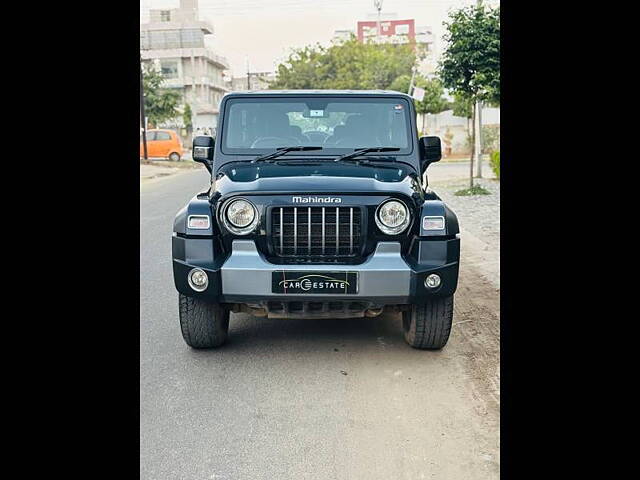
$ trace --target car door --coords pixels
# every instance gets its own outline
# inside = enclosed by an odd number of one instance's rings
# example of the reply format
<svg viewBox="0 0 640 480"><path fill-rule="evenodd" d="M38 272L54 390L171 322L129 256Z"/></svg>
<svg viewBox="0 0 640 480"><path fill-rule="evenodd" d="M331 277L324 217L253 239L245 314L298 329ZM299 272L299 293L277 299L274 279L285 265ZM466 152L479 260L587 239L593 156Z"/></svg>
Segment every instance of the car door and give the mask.
<svg viewBox="0 0 640 480"><path fill-rule="evenodd" d="M170 133L165 131L157 131L155 139L156 149L157 153L156 156L161 157L166 157L169 155L171 148L173 144Z"/></svg>
<svg viewBox="0 0 640 480"><path fill-rule="evenodd" d="M153 155L152 151L156 132L154 131L147 131L146 133L147 147L147 151L148 157L152 157ZM144 151L143 138L141 134L140 139L140 156L143 157L144 155Z"/></svg>

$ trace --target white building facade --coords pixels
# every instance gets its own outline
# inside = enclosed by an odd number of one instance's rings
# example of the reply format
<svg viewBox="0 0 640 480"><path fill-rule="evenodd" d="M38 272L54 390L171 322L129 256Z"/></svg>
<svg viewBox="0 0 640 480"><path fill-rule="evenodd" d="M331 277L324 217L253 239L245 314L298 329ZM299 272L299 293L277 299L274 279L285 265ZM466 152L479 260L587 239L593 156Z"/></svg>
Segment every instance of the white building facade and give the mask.
<svg viewBox="0 0 640 480"><path fill-rule="evenodd" d="M216 125L219 112L219 104L222 97L228 90L224 77L224 71L230 68L228 61L205 46L205 36L213 34L213 28L209 23L198 20L197 0L181 0L181 8L165 10L158 9L150 11L150 23L140 24L140 48L143 63L152 62L162 73L165 80L164 87L174 89L181 93L183 106L189 104L193 114L192 120L194 132L199 128L213 129ZM181 127L182 119L177 118L175 126Z"/></svg>

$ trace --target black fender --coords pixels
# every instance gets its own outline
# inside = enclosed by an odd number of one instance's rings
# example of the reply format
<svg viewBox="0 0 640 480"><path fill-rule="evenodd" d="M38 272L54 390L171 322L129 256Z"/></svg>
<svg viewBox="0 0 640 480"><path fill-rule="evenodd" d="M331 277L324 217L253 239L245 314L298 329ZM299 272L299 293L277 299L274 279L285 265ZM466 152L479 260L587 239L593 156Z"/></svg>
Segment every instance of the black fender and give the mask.
<svg viewBox="0 0 640 480"><path fill-rule="evenodd" d="M455 237L459 232L459 225L457 217L453 211L441 200L425 200L421 208L419 222L420 236L430 237L437 236ZM426 216L443 217L445 221L445 230L424 230L423 225L423 218Z"/></svg>
<svg viewBox="0 0 640 480"><path fill-rule="evenodd" d="M177 234L198 237L210 237L220 233L215 220L215 210L213 206L210 202L207 194L198 194L191 199L186 206L181 209L176 215L174 221L173 232ZM193 215L205 215L210 218L209 229L204 230L198 229L192 229L188 228L188 218Z"/></svg>
<svg viewBox="0 0 640 480"><path fill-rule="evenodd" d="M443 296L453 295L457 289L460 257L460 244L458 219L454 212L442 201L438 199L425 200L420 209L419 226L419 236L415 236L412 240L406 260L414 272L419 274L412 286L412 296L418 304L425 300L429 297L424 295L424 287L417 279L422 279L425 274L435 271L441 276L443 286L434 292L430 292L430 295ZM423 220L425 216L444 217L444 230L423 230Z"/></svg>
<svg viewBox="0 0 640 480"><path fill-rule="evenodd" d="M190 200L188 204L177 213L174 222L172 241L172 258L174 278L174 283L178 291L186 295L207 298L214 301L220 293L220 268L226 259L219 237L220 231L216 221L215 206L210 202L207 193L197 195ZM194 266L203 269L209 277L210 284L205 292L194 292L187 283L187 275ZM188 218L192 215L207 215L210 219L208 229L192 229L188 227Z"/></svg>

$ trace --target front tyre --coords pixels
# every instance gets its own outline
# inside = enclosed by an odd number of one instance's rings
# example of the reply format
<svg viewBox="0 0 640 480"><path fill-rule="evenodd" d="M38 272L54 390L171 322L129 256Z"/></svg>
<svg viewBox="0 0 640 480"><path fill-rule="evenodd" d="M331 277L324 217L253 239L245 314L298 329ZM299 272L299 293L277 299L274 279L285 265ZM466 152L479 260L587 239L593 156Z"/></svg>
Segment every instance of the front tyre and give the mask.
<svg viewBox="0 0 640 480"><path fill-rule="evenodd" d="M179 316L182 335L186 343L191 347L197 349L212 348L219 347L227 340L229 323L229 311L224 309L221 305L204 301L199 299L179 294Z"/></svg>
<svg viewBox="0 0 640 480"><path fill-rule="evenodd" d="M181 157L179 153L175 152L173 152L168 156L169 160L173 162L177 162L180 161Z"/></svg>
<svg viewBox="0 0 640 480"><path fill-rule="evenodd" d="M406 341L411 347L421 349L431 349L435 350L443 348L447 343L451 330L453 315L453 295L446 297L436 297L432 299L427 303L423 305L412 305L411 310L403 312L403 325L404 337Z"/></svg>

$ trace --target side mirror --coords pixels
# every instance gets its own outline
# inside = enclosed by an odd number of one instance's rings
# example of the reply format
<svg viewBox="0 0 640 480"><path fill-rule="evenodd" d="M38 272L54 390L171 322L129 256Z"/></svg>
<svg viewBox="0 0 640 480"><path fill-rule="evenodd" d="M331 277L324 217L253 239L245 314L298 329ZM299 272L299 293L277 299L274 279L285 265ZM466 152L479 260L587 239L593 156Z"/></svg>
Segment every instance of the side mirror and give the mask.
<svg viewBox="0 0 640 480"><path fill-rule="evenodd" d="M209 172L212 172L214 148L215 144L215 139L211 136L201 135L203 136L196 136L193 141L192 156L193 160L197 162L203 163Z"/></svg>
<svg viewBox="0 0 640 480"><path fill-rule="evenodd" d="M422 164L422 171L425 171L429 164L436 162L442 159L441 142L439 136L425 136L420 138L420 145Z"/></svg>

